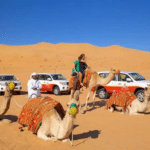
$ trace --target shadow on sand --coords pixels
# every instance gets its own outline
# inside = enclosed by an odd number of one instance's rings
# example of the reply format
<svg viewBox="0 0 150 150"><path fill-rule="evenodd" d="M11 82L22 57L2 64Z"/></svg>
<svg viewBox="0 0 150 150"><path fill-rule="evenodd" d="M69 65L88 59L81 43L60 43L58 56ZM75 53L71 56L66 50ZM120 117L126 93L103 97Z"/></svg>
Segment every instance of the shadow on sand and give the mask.
<svg viewBox="0 0 150 150"><path fill-rule="evenodd" d="M92 107L88 109L84 112L86 113L88 111L92 111L101 107L105 106L107 101L108 100L99 100L101 101L97 101L94 103L94 107L93 104L93 102L87 104L89 105L86 106ZM81 106L84 107L84 106L85 105Z"/></svg>
<svg viewBox="0 0 150 150"><path fill-rule="evenodd" d="M17 116L11 115L4 115L3 119L7 119L12 121L13 122L17 122L18 118Z"/></svg>
<svg viewBox="0 0 150 150"><path fill-rule="evenodd" d="M18 92L14 91L13 94L14 95L25 95L29 93L26 91L22 91ZM4 92L0 92L0 96L4 96Z"/></svg>
<svg viewBox="0 0 150 150"><path fill-rule="evenodd" d="M100 131L96 130L94 130L92 131L86 132L81 134L77 134L73 136L74 141L75 140L78 140L83 139L83 141L75 145L76 146L82 144L87 140L90 138L96 139L96 137L97 139L100 133L101 135L101 129Z"/></svg>

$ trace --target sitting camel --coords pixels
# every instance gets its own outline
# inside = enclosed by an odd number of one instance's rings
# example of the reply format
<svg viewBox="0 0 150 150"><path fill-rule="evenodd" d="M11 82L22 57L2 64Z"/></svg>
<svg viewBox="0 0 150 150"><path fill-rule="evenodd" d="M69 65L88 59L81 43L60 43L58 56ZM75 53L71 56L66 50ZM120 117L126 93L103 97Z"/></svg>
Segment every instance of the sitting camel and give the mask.
<svg viewBox="0 0 150 150"><path fill-rule="evenodd" d="M3 118L4 116L7 112L9 110L11 98L12 98L12 94L15 87L15 84L12 82L7 83L6 81L5 85L6 85L4 96L4 98L0 105L0 120L1 122L5 122L10 123L10 120L4 119Z"/></svg>
<svg viewBox="0 0 150 150"><path fill-rule="evenodd" d="M139 101L137 97L136 99L135 95L134 97L133 94L131 95L127 95L126 97L130 96L128 97L132 96L132 97L128 102L127 100L124 104L124 107L121 106L115 102L111 102L114 104L111 104L110 108L109 105L109 101L107 101L106 106L108 110L109 108L109 111L113 112L114 110L115 109L120 111L123 110L124 112L125 113L131 115L144 115L140 113L143 113L148 110L150 101L150 85L147 85L149 86L145 88L144 91L144 101L142 102ZM125 93L124 92L120 93L117 97L117 100L118 98L120 102L121 100L121 96ZM128 93L131 91L126 92Z"/></svg>
<svg viewBox="0 0 150 150"><path fill-rule="evenodd" d="M66 114L63 114L63 108L60 103L51 99L51 101L45 101L44 104L41 104L46 108L49 104L49 106L54 104L55 107L52 108L47 110L42 117L40 123L36 129L35 131L34 128L34 123L36 123L37 119L41 117L39 114L39 109L37 110L36 108L35 113L36 117L37 118L31 117L35 119L31 124L27 121L26 123L26 119L28 118L30 112L26 112L24 111L26 106L26 110L28 109L29 111L27 104L33 102L31 101L35 102L34 100L39 98L34 98L29 101L24 107L19 117L18 118L18 122L23 125L27 125L29 130L34 131L33 133L37 133L37 137L41 138L45 140L50 140L52 141L61 140L64 142L70 139L69 138L69 137L73 131L74 123L74 121L78 112L79 103L77 102L79 101L75 100L79 98L79 91L76 91L74 95L74 98L69 101L68 103L68 107L66 111ZM34 110L35 108L33 107L30 109ZM33 120L33 119L30 118L29 120ZM43 98L44 101L46 98ZM33 116L33 114L29 116ZM50 99L48 96L47 98ZM39 100L42 101L42 99ZM25 114L25 112L26 113L26 117ZM41 126L39 125L42 124Z"/></svg>
<svg viewBox="0 0 150 150"><path fill-rule="evenodd" d="M97 89L99 85L105 85L107 84L114 78L115 74L121 73L120 72L120 70L114 69L112 68L110 71L109 75L105 78L100 77L98 73L94 71L93 71L89 68L85 70L85 75L83 83L84 87L85 86L89 89L88 92L86 100L85 109L87 109L87 103L90 97L91 91L93 91L93 106L94 104L95 98ZM75 88L71 87L70 86L71 92L71 97L73 97L73 94L75 90ZM79 76L79 80L81 79L81 75L79 73L80 78ZM71 82L72 78L71 78L69 82ZM77 80L76 82L78 83Z"/></svg>

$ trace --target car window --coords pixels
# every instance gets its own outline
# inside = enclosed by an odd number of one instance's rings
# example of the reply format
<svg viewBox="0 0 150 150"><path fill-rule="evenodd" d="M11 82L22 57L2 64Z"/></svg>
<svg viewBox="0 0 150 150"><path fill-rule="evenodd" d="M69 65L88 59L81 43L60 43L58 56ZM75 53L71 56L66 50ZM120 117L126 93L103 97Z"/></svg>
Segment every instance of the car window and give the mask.
<svg viewBox="0 0 150 150"><path fill-rule="evenodd" d="M45 75L45 80L49 80L47 79L50 78L52 80L50 76L49 75Z"/></svg>
<svg viewBox="0 0 150 150"><path fill-rule="evenodd" d="M54 80L66 80L65 76L64 78L63 75L59 74L54 74L52 75L51 75Z"/></svg>
<svg viewBox="0 0 150 150"><path fill-rule="evenodd" d="M7 80L8 81L15 80L17 79L13 76L11 75L8 75L4 76L0 76L0 81L4 81Z"/></svg>
<svg viewBox="0 0 150 150"><path fill-rule="evenodd" d="M132 79L126 74L119 74L118 76L118 80L121 81L128 81L125 79L129 78Z"/></svg>
<svg viewBox="0 0 150 150"><path fill-rule="evenodd" d="M147 80L145 78L140 75L141 74L136 73L132 72L134 73L129 73L129 74L134 80L138 81L143 80Z"/></svg>
<svg viewBox="0 0 150 150"><path fill-rule="evenodd" d="M99 73L100 77L105 78L110 74L108 73L100 73L100 75ZM116 81L116 74L112 80L115 81Z"/></svg>
<svg viewBox="0 0 150 150"><path fill-rule="evenodd" d="M47 75L38 75L38 80L45 80L45 76Z"/></svg>

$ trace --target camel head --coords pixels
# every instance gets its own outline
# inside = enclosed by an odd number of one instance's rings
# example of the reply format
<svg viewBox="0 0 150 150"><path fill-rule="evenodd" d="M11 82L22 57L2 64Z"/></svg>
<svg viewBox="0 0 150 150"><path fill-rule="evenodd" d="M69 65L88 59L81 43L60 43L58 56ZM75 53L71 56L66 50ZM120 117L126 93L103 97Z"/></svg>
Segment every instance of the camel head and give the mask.
<svg viewBox="0 0 150 150"><path fill-rule="evenodd" d="M121 73L120 72L120 70L119 69L111 68L110 73L117 74Z"/></svg>
<svg viewBox="0 0 150 150"><path fill-rule="evenodd" d="M75 90L74 97L70 100L69 101L67 104L67 113L68 113L74 117L76 117L77 114L79 110L79 90L77 90L76 92Z"/></svg>
<svg viewBox="0 0 150 150"><path fill-rule="evenodd" d="M149 101L150 101L150 86L149 84L146 88L145 86L144 92L144 96L145 96L149 97Z"/></svg>
<svg viewBox="0 0 150 150"><path fill-rule="evenodd" d="M9 93L12 94L13 90L14 92L15 84L12 82L7 82L6 81L5 86L6 84L5 93Z"/></svg>

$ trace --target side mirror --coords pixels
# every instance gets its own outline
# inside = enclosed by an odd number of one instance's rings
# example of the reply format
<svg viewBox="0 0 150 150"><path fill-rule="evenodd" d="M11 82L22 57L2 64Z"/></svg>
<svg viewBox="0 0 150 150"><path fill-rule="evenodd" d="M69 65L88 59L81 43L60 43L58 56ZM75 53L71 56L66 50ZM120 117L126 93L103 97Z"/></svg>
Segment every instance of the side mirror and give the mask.
<svg viewBox="0 0 150 150"><path fill-rule="evenodd" d="M51 81L51 78L47 78L48 81Z"/></svg>
<svg viewBox="0 0 150 150"><path fill-rule="evenodd" d="M128 82L132 82L131 78L127 78L126 81Z"/></svg>

